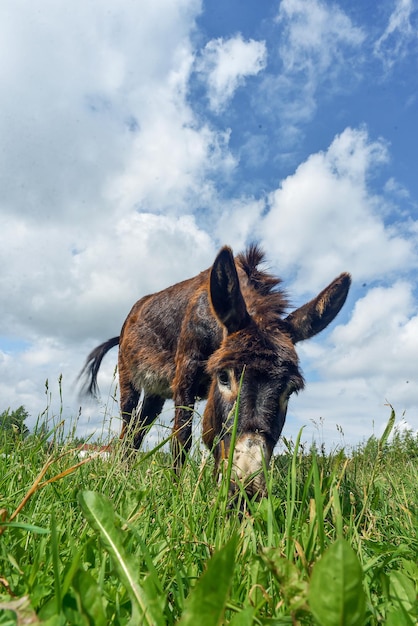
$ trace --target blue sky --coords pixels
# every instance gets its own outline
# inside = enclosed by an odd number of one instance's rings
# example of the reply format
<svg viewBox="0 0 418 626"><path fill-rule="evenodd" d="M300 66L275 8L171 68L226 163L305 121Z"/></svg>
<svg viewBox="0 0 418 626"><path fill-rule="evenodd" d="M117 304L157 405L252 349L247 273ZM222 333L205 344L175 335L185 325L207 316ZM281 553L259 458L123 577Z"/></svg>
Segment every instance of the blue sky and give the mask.
<svg viewBox="0 0 418 626"><path fill-rule="evenodd" d="M416 171L418 112L418 8L413 0L330 2L316 0L248 1L155 0L147 3L74 0L70 6L47 0L35 3L7 0L0 5L0 137L0 252L3 270L0 276L0 409L25 405L33 423L48 403L50 415L61 415L58 379L62 373L63 415L69 419L80 412L73 383L88 351L100 342L117 334L132 304L142 296L197 273L211 264L219 247L227 243L237 252L255 239L265 248L270 267L283 278L295 307L313 297L341 271L351 271L354 283L345 307L330 329L298 348L307 383L306 390L291 402L284 434L291 438L305 425L304 438L331 445L352 445L382 431L388 414L387 401L412 428L418 430L418 247L418 189ZM79 433L100 431L116 361L116 350L105 360L100 382L104 401L81 407ZM112 405L114 428L118 429L117 407ZM161 418L169 424L170 409Z"/></svg>

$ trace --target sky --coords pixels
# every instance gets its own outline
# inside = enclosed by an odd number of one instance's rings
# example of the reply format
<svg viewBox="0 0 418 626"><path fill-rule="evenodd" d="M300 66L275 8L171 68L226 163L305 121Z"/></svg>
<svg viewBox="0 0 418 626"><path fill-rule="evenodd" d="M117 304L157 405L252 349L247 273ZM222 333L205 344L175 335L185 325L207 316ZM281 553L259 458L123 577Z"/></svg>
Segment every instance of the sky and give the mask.
<svg viewBox="0 0 418 626"><path fill-rule="evenodd" d="M416 0L357 0L333 2L326 0L148 0L75 0L71 2L2 0L0 10L0 411L26 406L30 428L40 415L54 423L76 424L79 436L120 428L114 377L117 349L106 356L99 379L102 394L100 402L80 402L75 381L90 349L118 333L132 305L142 296L192 276L211 265L219 248L226 243L237 253L256 240L265 250L270 269L282 278L295 308L313 297L342 271L351 272L353 284L344 308L329 328L297 347L307 388L290 402L283 436L293 439L304 426L302 440L332 446L353 446L382 433L393 405L400 426L418 430L418 178L417 174L418 106L418 6ZM172 409L166 408L161 418L162 426L170 424Z"/></svg>

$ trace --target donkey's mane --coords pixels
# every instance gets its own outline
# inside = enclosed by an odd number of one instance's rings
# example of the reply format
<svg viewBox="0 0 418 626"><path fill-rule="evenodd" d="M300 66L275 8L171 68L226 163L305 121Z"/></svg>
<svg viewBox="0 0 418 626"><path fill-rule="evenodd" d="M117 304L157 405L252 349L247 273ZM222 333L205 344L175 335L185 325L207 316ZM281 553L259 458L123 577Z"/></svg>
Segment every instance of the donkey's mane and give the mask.
<svg viewBox="0 0 418 626"><path fill-rule="evenodd" d="M259 245L254 243L249 245L245 251L237 255L236 260L239 265L246 274L248 278L249 285L263 298L263 306L270 307L272 312L276 315L283 315L289 305L288 299L284 290L278 287L282 283L281 279L260 268L259 265L265 261L265 254Z"/></svg>

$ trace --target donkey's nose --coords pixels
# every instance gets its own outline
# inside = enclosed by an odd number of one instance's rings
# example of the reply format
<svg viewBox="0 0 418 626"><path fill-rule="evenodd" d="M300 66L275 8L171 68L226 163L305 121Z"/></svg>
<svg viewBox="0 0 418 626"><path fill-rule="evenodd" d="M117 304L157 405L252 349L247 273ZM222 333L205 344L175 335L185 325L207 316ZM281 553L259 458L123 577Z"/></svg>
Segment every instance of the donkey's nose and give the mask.
<svg viewBox="0 0 418 626"><path fill-rule="evenodd" d="M238 438L235 445L233 457L230 491L233 493L238 489L239 482L243 485L248 495L251 497L257 494L261 495L265 495L266 486L265 482L264 467L268 467L271 456L271 452L266 443L265 439L261 433L245 433Z"/></svg>

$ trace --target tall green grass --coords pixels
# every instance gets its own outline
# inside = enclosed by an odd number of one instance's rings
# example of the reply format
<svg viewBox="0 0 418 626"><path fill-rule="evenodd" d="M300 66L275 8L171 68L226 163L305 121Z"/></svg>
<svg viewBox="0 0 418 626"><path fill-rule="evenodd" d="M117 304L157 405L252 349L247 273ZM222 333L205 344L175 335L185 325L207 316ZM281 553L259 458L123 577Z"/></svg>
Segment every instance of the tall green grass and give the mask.
<svg viewBox="0 0 418 626"><path fill-rule="evenodd" d="M70 439L54 436L62 426L41 427L36 435L1 449L0 463L0 625L25 624L70 625L141 624L215 625L290 624L370 624L407 625L418 622L418 438L410 433L390 437L395 417L392 411L382 438L373 438L349 453L343 450L331 454L301 447L300 436L282 455L275 457L266 475L268 498L252 502L242 492L240 509L229 506L228 467L219 486L214 479L212 459L204 457L196 446L179 480L172 473L169 456L160 448L126 460L120 445L116 445L109 460L97 458L79 464Z"/></svg>

